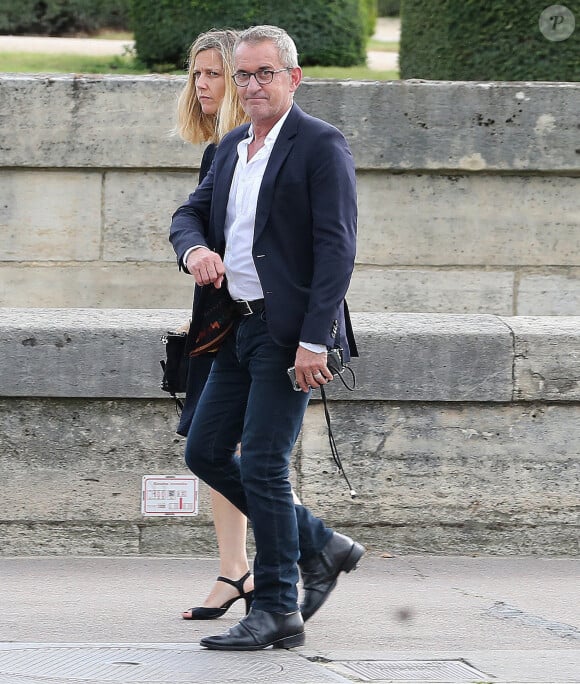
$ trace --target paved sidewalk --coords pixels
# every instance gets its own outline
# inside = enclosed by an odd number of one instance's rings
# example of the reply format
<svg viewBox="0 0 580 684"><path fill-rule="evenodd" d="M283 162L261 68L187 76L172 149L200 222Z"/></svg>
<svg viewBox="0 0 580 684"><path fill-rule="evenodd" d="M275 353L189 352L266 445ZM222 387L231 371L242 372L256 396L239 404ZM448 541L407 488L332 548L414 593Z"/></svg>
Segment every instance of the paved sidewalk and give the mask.
<svg viewBox="0 0 580 684"><path fill-rule="evenodd" d="M386 42L399 42L400 38L400 20L397 18L378 18L373 39ZM375 70L398 70L398 52L369 51L367 54L367 63L370 69Z"/></svg>
<svg viewBox="0 0 580 684"><path fill-rule="evenodd" d="M400 19L395 17L378 17L373 38L374 39L389 42L399 42L400 38L401 24Z"/></svg>
<svg viewBox="0 0 580 684"><path fill-rule="evenodd" d="M197 603L209 589L217 572L216 559L128 557L69 558L65 557L0 558L0 684L133 682L246 683L388 682L580 682L580 559L441 557L416 556L388 558L366 556L357 571L343 576L328 602L307 625L306 646L286 652L269 650L251 653L208 652L197 645L201 636L223 632L243 615L240 601L221 620L204 622L182 621L179 613Z"/></svg>

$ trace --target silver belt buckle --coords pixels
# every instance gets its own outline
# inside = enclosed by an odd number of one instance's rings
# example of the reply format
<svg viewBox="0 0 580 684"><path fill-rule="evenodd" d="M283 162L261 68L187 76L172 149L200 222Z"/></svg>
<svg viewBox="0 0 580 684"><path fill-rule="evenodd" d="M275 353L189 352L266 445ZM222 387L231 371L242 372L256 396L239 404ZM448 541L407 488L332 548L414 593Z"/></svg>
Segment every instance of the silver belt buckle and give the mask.
<svg viewBox="0 0 580 684"><path fill-rule="evenodd" d="M243 317L244 316L248 316L253 314L253 312L248 301L244 300L242 300L242 301L238 303L245 305L246 311L242 312Z"/></svg>

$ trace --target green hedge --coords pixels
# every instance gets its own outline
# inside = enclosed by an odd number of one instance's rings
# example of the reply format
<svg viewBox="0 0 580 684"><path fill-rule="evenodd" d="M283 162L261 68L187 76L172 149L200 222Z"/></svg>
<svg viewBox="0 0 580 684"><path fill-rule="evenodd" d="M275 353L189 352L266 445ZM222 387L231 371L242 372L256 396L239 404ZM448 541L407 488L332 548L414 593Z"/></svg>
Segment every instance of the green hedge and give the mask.
<svg viewBox="0 0 580 684"><path fill-rule="evenodd" d="M123 30L129 30L130 4L131 0L42 0L0 0L0 34L24 35L28 34L45 35L67 35L79 33L93 34L104 28Z"/></svg>
<svg viewBox="0 0 580 684"><path fill-rule="evenodd" d="M563 81L580 81L580 1L566 1L565 5L575 13L576 29L567 40L557 41L548 40L539 29L539 16L550 3L545 0L402 0L401 13L401 35L399 61L401 78L415 78L443 80L513 81L528 80Z"/></svg>
<svg viewBox="0 0 580 684"><path fill-rule="evenodd" d="M378 13L378 4L377 0L363 0L361 5L363 13L367 36L372 36L375 32Z"/></svg>
<svg viewBox="0 0 580 684"><path fill-rule="evenodd" d="M378 0L378 16L383 17L399 16L400 12L400 8L401 0Z"/></svg>
<svg viewBox="0 0 580 684"><path fill-rule="evenodd" d="M168 67L185 68L188 49L198 34L211 28L231 28L240 29L259 24L273 24L283 27L295 39L301 65L321 65L350 66L364 63L366 58L365 50L368 27L367 0L306 0L298 7L293 3L281 3L276 0L141 0L132 0L132 23L135 37L137 54L140 60L149 67Z"/></svg>

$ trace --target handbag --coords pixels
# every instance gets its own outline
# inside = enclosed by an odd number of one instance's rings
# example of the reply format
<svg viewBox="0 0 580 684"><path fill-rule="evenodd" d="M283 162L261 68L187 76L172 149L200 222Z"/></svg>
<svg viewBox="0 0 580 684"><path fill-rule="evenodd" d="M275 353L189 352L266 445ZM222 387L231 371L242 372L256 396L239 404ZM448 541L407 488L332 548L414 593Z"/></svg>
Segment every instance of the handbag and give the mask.
<svg viewBox="0 0 580 684"><path fill-rule="evenodd" d="M161 360L160 363L163 372L161 386L162 391L168 392L175 401L180 410L183 408L182 401L175 395L186 392L187 378L189 359L185 352L186 348L187 332L183 330L181 331L169 331L160 339L165 347L165 352L166 358Z"/></svg>
<svg viewBox="0 0 580 684"><path fill-rule="evenodd" d="M216 353L225 338L232 328L234 321L234 308L225 281L219 289L211 285L204 286L199 292L198 301L194 302L193 316L187 339L186 351L191 358L206 353Z"/></svg>
<svg viewBox="0 0 580 684"><path fill-rule="evenodd" d="M220 345L233 326L234 320L234 311L231 298L226 286L217 289L211 285L201 289L193 311L192 323L180 329L167 332L161 339L165 347L165 358L160 361L162 376L161 389L169 393L176 403L178 412L183 409L183 402L176 395L186 393L189 364L189 358L205 354L216 354Z"/></svg>

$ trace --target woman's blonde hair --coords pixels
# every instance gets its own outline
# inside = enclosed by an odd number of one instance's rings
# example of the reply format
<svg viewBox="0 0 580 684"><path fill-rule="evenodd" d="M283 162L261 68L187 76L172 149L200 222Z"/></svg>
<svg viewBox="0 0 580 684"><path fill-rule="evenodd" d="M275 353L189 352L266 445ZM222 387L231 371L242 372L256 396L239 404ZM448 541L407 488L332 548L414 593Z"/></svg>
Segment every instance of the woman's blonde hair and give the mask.
<svg viewBox="0 0 580 684"><path fill-rule="evenodd" d="M195 144L205 142L219 143L223 136L232 129L248 120L239 100L232 77L233 69L233 48L239 33L232 30L219 30L213 29L199 35L189 50L188 80L178 99L177 116L178 120L177 131L184 140ZM213 48L220 54L223 64L225 83L225 94L216 114L212 115L204 114L197 96L193 71L196 57L199 53Z"/></svg>

